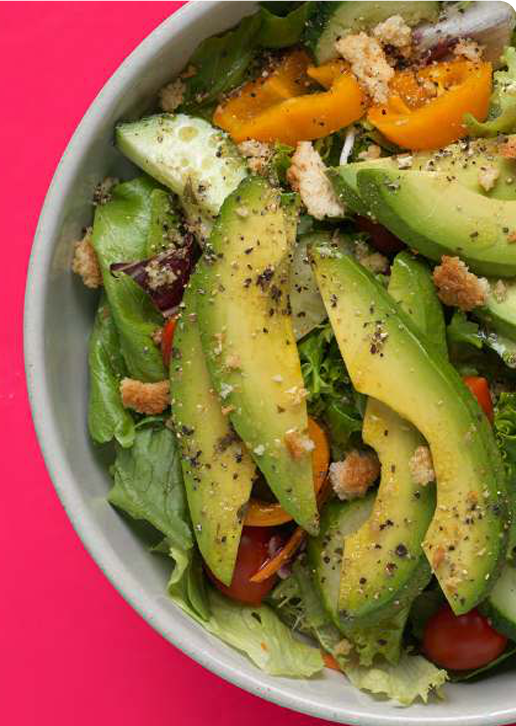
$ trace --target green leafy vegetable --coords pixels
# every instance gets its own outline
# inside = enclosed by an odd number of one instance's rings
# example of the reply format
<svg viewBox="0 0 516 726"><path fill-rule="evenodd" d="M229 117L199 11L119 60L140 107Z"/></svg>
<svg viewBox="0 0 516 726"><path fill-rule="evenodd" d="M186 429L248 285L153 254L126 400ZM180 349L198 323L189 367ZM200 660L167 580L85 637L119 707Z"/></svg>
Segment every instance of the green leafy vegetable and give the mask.
<svg viewBox="0 0 516 726"><path fill-rule="evenodd" d="M513 515L509 535L509 543L508 547L509 557L515 558L516 552L516 392L502 392L499 397L494 410L494 419L493 426L497 442L507 473L508 488Z"/></svg>
<svg viewBox="0 0 516 726"><path fill-rule="evenodd" d="M171 244L181 244L183 236L181 232L182 218L177 208L173 203L171 194L161 189L154 189L151 193L151 205L148 236L146 243L145 258L151 258L169 248Z"/></svg>
<svg viewBox="0 0 516 726"><path fill-rule="evenodd" d="M258 42L262 47L271 48L282 48L291 46L298 42L303 32L306 20L309 14L312 3L306 2L294 9L289 11L287 15L277 15L273 6L277 3L270 3L268 7L262 7L260 13L262 24L258 38Z"/></svg>
<svg viewBox="0 0 516 726"><path fill-rule="evenodd" d="M159 186L147 177L141 177L114 187L111 201L96 208L92 240L102 271L104 286L110 308L118 333L122 353L129 376L144 381L162 381L166 376L161 354L151 336L164 321L152 304L149 297L133 280L123 273L114 276L110 270L110 265L117 262L132 262L145 258L152 208L152 192Z"/></svg>
<svg viewBox="0 0 516 726"><path fill-rule="evenodd" d="M173 432L163 426L159 427L149 425L136 431L134 445L129 449L119 448L112 471L114 479L114 484L108 496L109 502L136 519L147 521L163 534L175 548L185 551L194 546L188 519L185 495L183 486L179 452L177 448Z"/></svg>
<svg viewBox="0 0 516 726"><path fill-rule="evenodd" d="M294 148L288 145L277 142L275 142L273 154L270 164L272 180L282 186L287 186L287 172L291 165L291 158L295 150Z"/></svg>
<svg viewBox="0 0 516 726"><path fill-rule="evenodd" d="M210 37L202 42L191 57L189 64L196 70L194 74L184 79L185 90L184 99L179 111L187 113L196 113L202 108L208 108L217 102L221 95L233 89L244 81L255 51L262 21L259 13L243 19L235 29L219 36Z"/></svg>
<svg viewBox="0 0 516 726"><path fill-rule="evenodd" d="M469 320L464 312L460 310L456 310L447 328L447 337L449 346L452 347L465 344L480 349L483 347L483 338L479 331L479 325Z"/></svg>
<svg viewBox="0 0 516 726"><path fill-rule="evenodd" d="M491 97L488 118L484 123L479 122L470 114L465 114L465 120L471 135L476 136L493 137L499 134L510 133L516 130L516 48L508 47L500 60L507 66L506 70L501 70L494 73L494 89Z"/></svg>
<svg viewBox="0 0 516 726"><path fill-rule="evenodd" d="M484 666L470 671L461 671L450 673L450 680L453 682L469 681L477 679L484 678L486 673L490 671L500 672L502 670L513 670L516 660L513 656L516 656L516 646L510 645L498 658ZM501 668L503 663L506 667Z"/></svg>
<svg viewBox="0 0 516 726"><path fill-rule="evenodd" d="M134 421L129 411L123 407L119 389L120 382L125 374L125 363L120 351L117 331L104 297L100 302L89 344L89 358L90 385L88 419L89 431L93 440L101 444L110 442L114 438L123 448L132 446L135 436Z"/></svg>
<svg viewBox="0 0 516 726"><path fill-rule="evenodd" d="M416 597L411 606L409 618L414 636L419 640L423 640L424 630L427 622L446 601L439 587L434 589L428 589L422 592Z"/></svg>
<svg viewBox="0 0 516 726"><path fill-rule="evenodd" d="M273 0L269 1L259 2L260 7L266 9L270 12L279 17L283 17L291 13L292 10L297 8L303 4L302 2L298 2L291 0Z"/></svg>

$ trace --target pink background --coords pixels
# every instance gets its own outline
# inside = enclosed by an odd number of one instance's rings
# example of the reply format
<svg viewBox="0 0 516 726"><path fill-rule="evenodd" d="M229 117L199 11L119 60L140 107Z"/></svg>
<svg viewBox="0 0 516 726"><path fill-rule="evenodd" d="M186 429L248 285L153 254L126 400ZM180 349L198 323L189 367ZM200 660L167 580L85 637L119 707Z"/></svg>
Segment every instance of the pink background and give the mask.
<svg viewBox="0 0 516 726"><path fill-rule="evenodd" d="M0 217L4 272L1 285L0 370L1 473L0 520L0 723L10 726L90 726L94 724L209 726L262 726L264 722L293 726L314 726L322 722L275 707L226 683L188 659L158 635L122 600L87 554L68 521L49 480L35 438L26 397L22 355L22 313L26 268L38 215L51 177L71 134L94 97L127 54L181 3L131 2L70 2L50 3L0 2L0 66L4 77L0 92Z"/></svg>

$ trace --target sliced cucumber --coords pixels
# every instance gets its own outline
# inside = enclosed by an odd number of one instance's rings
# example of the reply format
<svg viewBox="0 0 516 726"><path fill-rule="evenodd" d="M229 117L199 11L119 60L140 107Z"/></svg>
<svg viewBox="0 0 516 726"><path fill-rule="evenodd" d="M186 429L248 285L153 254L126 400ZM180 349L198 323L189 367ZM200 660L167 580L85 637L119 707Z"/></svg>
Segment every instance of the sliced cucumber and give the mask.
<svg viewBox="0 0 516 726"><path fill-rule="evenodd" d="M516 640L516 569L508 565L506 565L489 596L487 600L478 607L482 613L489 618L494 628L511 639Z"/></svg>
<svg viewBox="0 0 516 726"><path fill-rule="evenodd" d="M346 0L342 2L322 2L314 3L315 7L308 21L304 41L312 49L318 65L337 57L335 42L340 38L352 32L357 32L371 28L390 17L394 15L401 15L407 23L412 26L417 24L423 20L433 20L437 18L439 10L439 3L434 1L383 1L353 2Z"/></svg>
<svg viewBox="0 0 516 726"><path fill-rule="evenodd" d="M116 129L116 143L121 152L147 173L179 195L183 207L189 222L195 229L201 242L209 235L213 220L218 213L223 202L248 174L245 162L232 142L224 132L215 128L205 120L182 114L173 115L163 114L145 118L135 122L119 124Z"/></svg>

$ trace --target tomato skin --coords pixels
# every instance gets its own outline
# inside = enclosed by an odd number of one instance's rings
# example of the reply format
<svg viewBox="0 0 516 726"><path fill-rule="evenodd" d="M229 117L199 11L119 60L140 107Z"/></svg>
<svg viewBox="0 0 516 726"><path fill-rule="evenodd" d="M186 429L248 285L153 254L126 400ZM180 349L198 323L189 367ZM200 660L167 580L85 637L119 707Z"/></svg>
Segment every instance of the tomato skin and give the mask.
<svg viewBox="0 0 516 726"><path fill-rule="evenodd" d="M276 530L270 527L244 527L243 529L234 572L232 582L229 587L220 582L206 566L206 570L210 579L219 590L228 597L242 603L257 606L270 591L278 579L275 575L259 583L251 582L250 579L270 557L270 540L277 535Z"/></svg>
<svg viewBox="0 0 516 726"><path fill-rule="evenodd" d="M444 605L429 620L426 624L423 641L423 651L429 659L441 667L452 670L468 670L481 667L496 659L505 649L508 639L493 629L486 618L475 609L464 615L456 616L448 605Z"/></svg>
<svg viewBox="0 0 516 726"><path fill-rule="evenodd" d="M464 382L476 399L486 415L491 424L494 420L494 413L492 401L488 383L486 379L482 377L472 376L462 378Z"/></svg>
<svg viewBox="0 0 516 726"><path fill-rule="evenodd" d="M161 349L164 365L168 368L171 356L174 333L177 321L176 317L171 317L166 323L163 329L161 344Z"/></svg>
<svg viewBox="0 0 516 726"><path fill-rule="evenodd" d="M405 244L382 225L375 222L366 217L358 216L355 219L356 225L360 230L369 234L372 246L380 252L387 255L395 254L405 248Z"/></svg>

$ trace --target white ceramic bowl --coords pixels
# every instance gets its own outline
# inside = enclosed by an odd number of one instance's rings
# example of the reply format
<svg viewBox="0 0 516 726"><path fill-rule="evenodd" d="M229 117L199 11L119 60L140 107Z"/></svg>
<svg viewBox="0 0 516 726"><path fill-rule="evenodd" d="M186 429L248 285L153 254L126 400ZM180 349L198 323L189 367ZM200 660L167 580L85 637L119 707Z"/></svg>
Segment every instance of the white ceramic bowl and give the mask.
<svg viewBox="0 0 516 726"><path fill-rule="evenodd" d="M255 668L247 659L214 638L180 612L167 598L165 588L167 573L158 559L147 552L121 519L105 501L109 478L104 462L89 441L86 424L88 379L87 342L94 314L95 296L85 289L70 271L72 241L78 238L83 227L91 223L91 201L94 184L108 175L129 176L135 172L117 153L112 143L114 125L120 118L135 117L146 109L159 88L180 70L197 44L204 38L225 29L254 10L254 2L194 2L186 6L156 29L127 59L96 98L70 142L56 172L41 214L32 253L27 286L25 318L25 347L28 384L34 420L46 464L62 502L81 539L108 578L139 613L167 639L205 667L238 686L277 704L336 722L371 726L408 724L422 726L482 726L506 724L516 720L516 693L512 692L513 675L506 673L477 684L448 686L446 700L402 709L354 690L340 674L326 670L321 677L305 681L270 677Z"/></svg>

